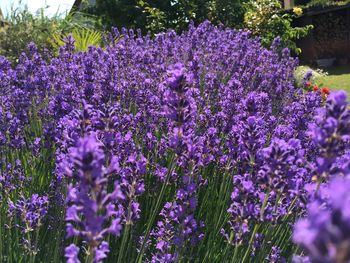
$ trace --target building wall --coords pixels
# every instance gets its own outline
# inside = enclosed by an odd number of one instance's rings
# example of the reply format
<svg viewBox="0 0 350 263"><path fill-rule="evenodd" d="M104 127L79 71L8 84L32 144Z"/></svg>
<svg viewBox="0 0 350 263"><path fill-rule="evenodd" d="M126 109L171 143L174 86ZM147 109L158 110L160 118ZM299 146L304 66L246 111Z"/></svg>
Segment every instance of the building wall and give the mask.
<svg viewBox="0 0 350 263"><path fill-rule="evenodd" d="M310 63L314 62L318 59L327 58L335 58L339 61L343 59L343 58L350 59L350 7L332 11L309 15L305 15L296 21L296 25L299 26L310 24L314 25L314 28L309 36L298 41L298 45L301 47L302 51L300 58L302 62Z"/></svg>
<svg viewBox="0 0 350 263"><path fill-rule="evenodd" d="M6 24L4 20L4 19L1 9L0 10L0 31L4 30L4 28Z"/></svg>

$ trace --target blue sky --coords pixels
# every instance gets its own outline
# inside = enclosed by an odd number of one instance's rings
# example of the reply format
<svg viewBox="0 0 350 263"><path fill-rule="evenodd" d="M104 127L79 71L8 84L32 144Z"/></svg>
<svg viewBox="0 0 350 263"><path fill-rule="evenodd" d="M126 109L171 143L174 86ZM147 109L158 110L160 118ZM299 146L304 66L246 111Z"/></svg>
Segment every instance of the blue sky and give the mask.
<svg viewBox="0 0 350 263"><path fill-rule="evenodd" d="M50 17L56 14L57 10L59 14L64 14L71 9L72 6L74 2L74 0L0 0L0 7L5 17L6 17L12 5L14 8L23 7L26 5L28 6L28 10L34 14L42 7L49 7L45 9L45 14Z"/></svg>

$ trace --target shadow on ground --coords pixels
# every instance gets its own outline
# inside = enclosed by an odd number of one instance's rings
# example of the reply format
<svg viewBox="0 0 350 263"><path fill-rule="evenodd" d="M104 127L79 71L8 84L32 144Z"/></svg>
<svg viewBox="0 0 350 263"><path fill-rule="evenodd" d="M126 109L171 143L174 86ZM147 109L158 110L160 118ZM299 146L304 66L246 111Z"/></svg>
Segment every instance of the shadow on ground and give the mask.
<svg viewBox="0 0 350 263"><path fill-rule="evenodd" d="M329 75L337 75L350 74L350 65L343 65L339 66L335 66L328 68L324 69L325 71L329 73Z"/></svg>
<svg viewBox="0 0 350 263"><path fill-rule="evenodd" d="M315 79L315 82L320 85L324 87L327 87L334 90L343 90L347 91L350 96L350 65L343 65L341 66L335 66L330 68L324 69L325 72L329 72L327 76L321 76Z"/></svg>

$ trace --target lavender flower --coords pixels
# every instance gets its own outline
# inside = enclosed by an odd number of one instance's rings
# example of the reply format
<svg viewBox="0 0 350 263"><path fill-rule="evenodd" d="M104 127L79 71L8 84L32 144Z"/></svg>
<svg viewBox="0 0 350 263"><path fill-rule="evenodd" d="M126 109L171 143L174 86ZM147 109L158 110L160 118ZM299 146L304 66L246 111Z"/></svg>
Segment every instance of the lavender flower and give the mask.
<svg viewBox="0 0 350 263"><path fill-rule="evenodd" d="M198 187L204 184L200 176L195 175L201 164L201 156L202 140L193 138L193 127L196 110L191 91L188 90L188 86L192 84L192 75L185 73L184 67L180 64L176 64L172 70L168 71L169 77L166 82L169 89L165 92L166 100L166 115L171 122L173 129L173 134L170 135L169 142L169 146L174 150L177 155L177 162L185 169L185 173L180 181L180 186L176 193L175 200L171 203L166 203L161 213L162 221L158 221L157 225L157 229L150 234L156 241L156 252L152 258L153 263L159 261L171 262L176 261L178 257L185 257L177 252L186 246L186 244L194 245L204 238L201 230L204 225L203 221L198 223L194 216L194 212L197 206L197 201L196 192ZM176 247L175 252L170 251L171 247ZM161 233L166 233L163 237Z"/></svg>
<svg viewBox="0 0 350 263"><path fill-rule="evenodd" d="M38 233L39 229L43 225L44 219L48 212L48 208L49 202L47 196L40 196L37 194L33 194L30 198L26 198L22 196L16 201L14 202L10 200L8 202L8 215L15 223L17 218L19 222L14 226L20 230L22 234L21 242L27 254L34 256L38 253L39 249L37 245L38 240L35 237L37 236L33 233Z"/></svg>
<svg viewBox="0 0 350 263"><path fill-rule="evenodd" d="M286 261L286 259L281 256L281 249L275 246L273 246L271 250L271 251L270 255L266 258L267 262L276 263L285 263Z"/></svg>
<svg viewBox="0 0 350 263"><path fill-rule="evenodd" d="M301 219L296 223L293 236L293 240L305 250L309 258L310 262L349 262L350 258L350 225L349 214L350 196L349 192L350 186L350 179L335 177L327 186L323 186L320 190L320 194L315 200L310 202L308 206L308 212L305 218ZM295 260L295 262L303 262L301 261Z"/></svg>
<svg viewBox="0 0 350 263"><path fill-rule="evenodd" d="M27 186L31 179L31 178L25 176L24 170L22 164L20 160L16 160L15 165L7 164L7 166L1 169L0 170L0 185L1 197L2 199L8 197L11 193L15 191L19 192L26 186Z"/></svg>
<svg viewBox="0 0 350 263"><path fill-rule="evenodd" d="M337 157L345 153L345 150L349 148L350 120L350 112L347 108L347 97L345 92L340 91L338 92L333 92L328 96L325 108L319 108L314 123L310 124L309 133L318 150L315 162L315 174L320 181L325 178L327 179L329 175L339 172L337 168L333 166L334 163Z"/></svg>
<svg viewBox="0 0 350 263"><path fill-rule="evenodd" d="M42 197L37 194L33 194L30 198L26 198L22 197L18 200L14 202L10 200L8 205L8 209L9 216L13 217L17 217L21 220L21 224L17 226L22 229L24 233L30 232L42 225L42 221L48 211L48 196L42 196Z"/></svg>
<svg viewBox="0 0 350 263"><path fill-rule="evenodd" d="M285 236L279 234L291 225L296 217L305 213L305 204L309 197L307 190L316 188L312 181L315 175L321 189L331 176L339 174L344 176L350 172L349 123L347 104L344 93L332 92L327 101L318 93L304 91L295 86L294 73L297 61L288 50L280 46L280 39L276 39L271 49L263 49L258 39L251 38L250 33L216 26L207 21L196 27L192 24L188 30L179 35L173 29L153 37L126 29L116 30L106 39L105 48L90 47L86 52L76 52L74 41L71 36L65 40L66 44L55 57L42 57L33 43L14 66L0 56L0 184L3 207L12 200L14 208L18 202L30 203L23 196L28 197L33 190L47 193L50 205L47 213L55 223L61 218L60 211L66 211L67 238L80 242L66 248L66 258L71 262L82 260L100 262L117 254L119 263L129 260L161 262L204 260L224 261L232 255L246 259L277 261L288 254ZM38 260L54 261L46 250L38 251ZM62 231L59 224L49 225L58 232L47 232L47 239ZM223 254L220 247L224 240L219 233L221 228L228 245ZM136 242L141 236L143 241L138 255ZM16 216L22 231L26 225ZM34 177L32 185L25 178ZM18 158L23 165L14 164Z"/></svg>
<svg viewBox="0 0 350 263"><path fill-rule="evenodd" d="M79 140L77 146L70 149L70 157L74 164L74 169L67 171L67 176L76 179L76 184L69 184L67 200L69 205L66 213L67 229L67 238L74 236L80 237L87 242L90 255L94 262L101 262L108 252L108 243L102 240L108 234L119 236L122 228L121 223L122 210L118 209L118 201L125 198L118 183L115 182L113 193L107 193L107 187L108 181L106 168L103 166L105 160L101 145L93 134Z"/></svg>
<svg viewBox="0 0 350 263"><path fill-rule="evenodd" d="M65 256L67 259L67 263L80 263L80 260L78 259L79 249L80 248L73 244L72 244L65 248Z"/></svg>
<svg viewBox="0 0 350 263"><path fill-rule="evenodd" d="M120 185L123 192L126 197L127 201L126 208L125 208L128 212L125 219L125 224L131 224L140 217L140 205L137 201L137 197L141 195L145 190L143 176L146 172L146 158L142 155L138 157L136 152L128 157L126 162L126 166L119 171L121 174L121 181ZM118 160L114 160L114 165L116 161Z"/></svg>
<svg viewBox="0 0 350 263"><path fill-rule="evenodd" d="M165 84L166 88L164 95L165 105L164 115L172 122L172 133L169 138L169 144L178 154L182 152L185 145L187 136L189 136L191 132L191 126L193 126L193 120L196 110L196 105L192 97L190 87L192 83L192 75L184 73L186 70L182 64L178 63L168 70L169 76Z"/></svg>

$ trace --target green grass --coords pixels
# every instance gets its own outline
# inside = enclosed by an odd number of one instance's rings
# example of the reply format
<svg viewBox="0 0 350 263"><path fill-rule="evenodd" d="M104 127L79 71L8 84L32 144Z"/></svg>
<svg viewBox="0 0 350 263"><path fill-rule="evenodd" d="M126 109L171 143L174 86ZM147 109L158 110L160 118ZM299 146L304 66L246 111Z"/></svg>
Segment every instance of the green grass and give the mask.
<svg viewBox="0 0 350 263"><path fill-rule="evenodd" d="M307 71L312 70L313 74L313 78L312 82L318 85L323 87L327 87L331 90L346 90L350 95L350 65L336 66L330 68L322 69L313 69L308 66L298 66L295 72L295 78L298 85L301 85L304 76Z"/></svg>
<svg viewBox="0 0 350 263"><path fill-rule="evenodd" d="M315 78L315 83L324 87L328 87L332 90L346 90L350 95L350 65L344 65L346 66L341 66L333 67L325 70L329 73L328 74L327 76L320 76Z"/></svg>

